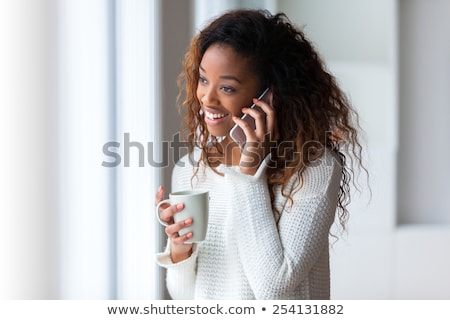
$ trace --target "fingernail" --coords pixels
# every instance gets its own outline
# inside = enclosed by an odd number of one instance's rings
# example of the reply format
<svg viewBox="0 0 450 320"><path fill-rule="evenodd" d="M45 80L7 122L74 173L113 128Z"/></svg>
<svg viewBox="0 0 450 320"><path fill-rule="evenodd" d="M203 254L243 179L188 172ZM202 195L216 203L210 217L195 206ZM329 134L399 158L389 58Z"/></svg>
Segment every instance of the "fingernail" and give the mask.
<svg viewBox="0 0 450 320"><path fill-rule="evenodd" d="M192 222L192 218L189 218L184 221L185 225L190 225Z"/></svg>
<svg viewBox="0 0 450 320"><path fill-rule="evenodd" d="M193 235L192 231L191 233L190 231L187 235L186 233L186 238L188 238L188 239L192 237Z"/></svg>
<svg viewBox="0 0 450 320"><path fill-rule="evenodd" d="M179 210L183 209L184 205L180 203L181 204L177 204L176 207L178 210Z"/></svg>

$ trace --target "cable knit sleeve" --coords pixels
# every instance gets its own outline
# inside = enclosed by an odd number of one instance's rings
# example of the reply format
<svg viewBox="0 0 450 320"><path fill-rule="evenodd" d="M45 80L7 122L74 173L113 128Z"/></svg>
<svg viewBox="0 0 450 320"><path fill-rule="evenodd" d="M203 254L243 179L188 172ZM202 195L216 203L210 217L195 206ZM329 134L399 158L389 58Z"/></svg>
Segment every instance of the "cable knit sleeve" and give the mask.
<svg viewBox="0 0 450 320"><path fill-rule="evenodd" d="M195 244L193 246L193 252L189 258L177 263L173 263L170 257L170 239L168 242L165 252L161 253L158 253L156 257L158 265L167 269L166 281L166 285L169 293L173 299L186 300L194 299L195 285L195 280L196 276L195 271L196 267L198 250Z"/></svg>
<svg viewBox="0 0 450 320"><path fill-rule="evenodd" d="M265 174L265 164L262 165L255 176L245 175L230 167L224 167L225 183L224 189L228 191L232 209L231 223L240 259L245 273L256 299L287 299L291 291L307 278L314 264L328 247L328 240L330 228L334 220L341 174L340 166L333 156L326 153L319 163L307 168L304 172L303 179L295 192L291 194L293 203L288 200L282 211L278 226L274 217ZM291 185L296 185L297 176L290 180Z"/></svg>

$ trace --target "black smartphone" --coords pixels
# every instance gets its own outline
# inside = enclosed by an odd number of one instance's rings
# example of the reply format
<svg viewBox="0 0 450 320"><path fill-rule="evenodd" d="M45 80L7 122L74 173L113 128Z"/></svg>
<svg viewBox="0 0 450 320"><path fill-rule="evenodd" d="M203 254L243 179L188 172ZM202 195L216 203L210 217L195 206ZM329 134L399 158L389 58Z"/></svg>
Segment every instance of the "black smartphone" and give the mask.
<svg viewBox="0 0 450 320"><path fill-rule="evenodd" d="M240 128L237 124L231 129L230 134L231 138L241 147L245 144L246 140L246 136L244 132L241 127ZM250 127L254 130L256 129L255 119L249 115L248 114L244 114L241 119L242 119L247 122ZM263 92L258 98L258 100L262 100L266 102L269 102L263 99L266 95L270 88L266 88ZM250 108L254 108L257 107L254 103Z"/></svg>

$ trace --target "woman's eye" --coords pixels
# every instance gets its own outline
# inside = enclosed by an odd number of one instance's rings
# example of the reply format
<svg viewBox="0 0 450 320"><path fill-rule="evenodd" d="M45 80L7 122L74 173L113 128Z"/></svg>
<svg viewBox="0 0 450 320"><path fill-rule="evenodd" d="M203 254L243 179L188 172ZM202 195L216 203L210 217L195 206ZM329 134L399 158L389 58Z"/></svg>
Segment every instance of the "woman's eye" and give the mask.
<svg viewBox="0 0 450 320"><path fill-rule="evenodd" d="M231 93L234 92L234 88L230 87L222 87L222 90L227 93Z"/></svg>
<svg viewBox="0 0 450 320"><path fill-rule="evenodd" d="M207 81L204 77L200 76L199 78L199 82L203 84L207 83Z"/></svg>

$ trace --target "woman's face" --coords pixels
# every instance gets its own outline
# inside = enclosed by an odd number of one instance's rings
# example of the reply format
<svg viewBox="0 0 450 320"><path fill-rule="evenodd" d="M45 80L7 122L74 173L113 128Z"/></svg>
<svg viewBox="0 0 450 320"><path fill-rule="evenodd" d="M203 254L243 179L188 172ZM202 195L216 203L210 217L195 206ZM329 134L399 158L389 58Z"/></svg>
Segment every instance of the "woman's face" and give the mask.
<svg viewBox="0 0 450 320"><path fill-rule="evenodd" d="M200 101L203 114L209 132L214 136L227 136L235 123L232 119L233 115L238 116L242 115L241 108L252 105L252 99L260 95L261 86L255 74L251 72L248 64L248 60L239 55L230 46L213 44L209 47L204 54L199 66L199 81L197 89L197 97Z"/></svg>

